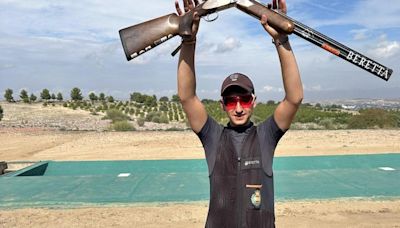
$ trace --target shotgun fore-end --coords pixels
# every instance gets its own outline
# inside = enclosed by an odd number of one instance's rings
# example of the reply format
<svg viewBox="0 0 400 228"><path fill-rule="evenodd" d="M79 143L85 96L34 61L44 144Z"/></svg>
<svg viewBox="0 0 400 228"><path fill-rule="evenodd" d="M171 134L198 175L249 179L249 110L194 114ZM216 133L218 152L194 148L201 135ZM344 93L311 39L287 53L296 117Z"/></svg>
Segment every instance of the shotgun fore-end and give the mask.
<svg viewBox="0 0 400 228"><path fill-rule="evenodd" d="M248 0L250 1L239 1L236 6L238 9L260 20L262 16L263 15L267 15L268 25L272 27L280 32L283 32L287 34L292 34L295 28L295 25L289 20L278 13L270 9L266 6L258 2L253 0Z"/></svg>

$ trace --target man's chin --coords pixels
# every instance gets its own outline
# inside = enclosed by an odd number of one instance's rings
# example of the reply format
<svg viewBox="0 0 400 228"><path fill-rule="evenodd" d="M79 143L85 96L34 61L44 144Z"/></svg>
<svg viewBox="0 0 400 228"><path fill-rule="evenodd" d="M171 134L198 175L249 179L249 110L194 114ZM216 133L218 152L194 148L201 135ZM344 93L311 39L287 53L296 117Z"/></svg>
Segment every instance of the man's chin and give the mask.
<svg viewBox="0 0 400 228"><path fill-rule="evenodd" d="M237 117L235 116L232 120L234 121L232 121L235 126L239 126L244 125L247 123L247 118L245 116Z"/></svg>

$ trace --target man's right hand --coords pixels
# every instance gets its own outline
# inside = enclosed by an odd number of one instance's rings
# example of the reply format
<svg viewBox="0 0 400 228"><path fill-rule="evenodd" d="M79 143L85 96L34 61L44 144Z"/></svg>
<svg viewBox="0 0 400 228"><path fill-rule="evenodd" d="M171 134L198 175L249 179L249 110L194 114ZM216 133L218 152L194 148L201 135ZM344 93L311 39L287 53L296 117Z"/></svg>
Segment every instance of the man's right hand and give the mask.
<svg viewBox="0 0 400 228"><path fill-rule="evenodd" d="M287 34L283 33L280 33L275 29L268 25L268 19L266 15L262 15L261 20L261 24L262 24L264 29L268 32L273 39L274 40L287 40ZM268 7L274 9L272 10L277 10L285 14L287 13L287 9L286 2L285 0L278 0L278 2L277 2L274 0L273 0L271 4L268 4Z"/></svg>
<svg viewBox="0 0 400 228"><path fill-rule="evenodd" d="M181 8L180 8L178 0L175 0L175 7L178 15L182 17L187 13L192 10L198 5L199 5L199 1L197 0L183 0L184 10L183 12ZM196 40L196 36L199 28L200 18L197 12L195 12L194 11L193 16L192 33L190 37L182 37L183 39L183 43L188 42L195 42Z"/></svg>

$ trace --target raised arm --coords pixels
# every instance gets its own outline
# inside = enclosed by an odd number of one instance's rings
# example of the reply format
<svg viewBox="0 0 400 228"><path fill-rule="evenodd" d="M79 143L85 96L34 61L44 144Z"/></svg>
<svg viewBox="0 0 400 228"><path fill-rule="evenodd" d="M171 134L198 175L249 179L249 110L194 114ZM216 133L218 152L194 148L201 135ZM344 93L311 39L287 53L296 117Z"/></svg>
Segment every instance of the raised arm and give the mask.
<svg viewBox="0 0 400 228"><path fill-rule="evenodd" d="M270 34L274 41L280 61L284 89L285 91L285 96L282 102L279 104L274 113L274 118L279 128L283 130L287 130L290 126L301 103L303 98L303 89L299 71L295 57L290 45L287 35L278 33L276 30L269 26L268 27L267 18L263 15L261 22L265 30ZM287 11L285 0L279 0L278 3L282 12L286 13ZM278 8L277 2L273 1L272 7L276 9Z"/></svg>
<svg viewBox="0 0 400 228"><path fill-rule="evenodd" d="M196 35L198 30L199 24L200 19L195 12L193 20L192 32L193 36L182 41L182 45L179 58L177 74L178 88L178 95L191 127L193 131L197 133L201 130L205 123L207 119L207 114L204 106L199 99L196 94L196 82L194 62L195 60ZM192 2L192 0L184 0L184 7L185 13L194 8L198 3L198 1ZM178 13L181 17L184 14L180 8L178 3L176 0L175 5Z"/></svg>

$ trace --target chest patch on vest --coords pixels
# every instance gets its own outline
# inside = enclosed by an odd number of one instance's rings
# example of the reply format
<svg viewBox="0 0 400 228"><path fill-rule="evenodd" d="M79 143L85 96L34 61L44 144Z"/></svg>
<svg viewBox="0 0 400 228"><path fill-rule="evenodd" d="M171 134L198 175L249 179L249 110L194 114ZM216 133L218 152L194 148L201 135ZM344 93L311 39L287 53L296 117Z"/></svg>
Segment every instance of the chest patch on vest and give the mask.
<svg viewBox="0 0 400 228"><path fill-rule="evenodd" d="M254 157L252 158L242 159L241 164L241 170L246 169L254 169L261 168L261 158L259 157Z"/></svg>
<svg viewBox="0 0 400 228"><path fill-rule="evenodd" d="M261 205L261 193L259 189L256 189L252 195L251 196L251 200L250 198L252 205L255 207L253 208L259 209Z"/></svg>

